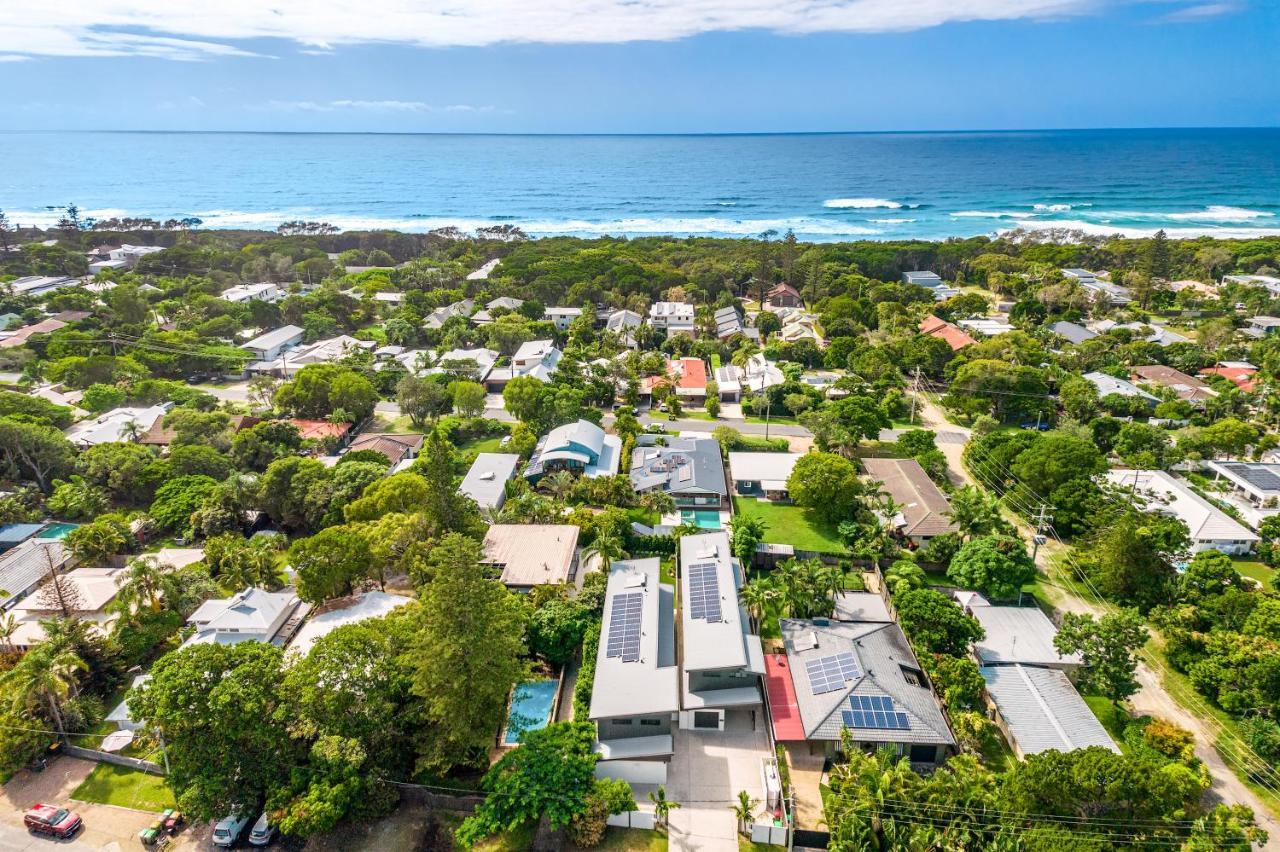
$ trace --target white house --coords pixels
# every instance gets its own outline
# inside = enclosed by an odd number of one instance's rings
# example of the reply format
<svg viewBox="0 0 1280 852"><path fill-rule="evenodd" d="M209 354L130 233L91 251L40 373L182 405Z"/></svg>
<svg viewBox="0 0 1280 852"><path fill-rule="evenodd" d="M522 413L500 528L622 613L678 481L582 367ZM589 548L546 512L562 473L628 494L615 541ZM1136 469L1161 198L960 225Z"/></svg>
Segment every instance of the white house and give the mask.
<svg viewBox="0 0 1280 852"><path fill-rule="evenodd" d="M579 307L545 307L544 312L544 318L552 322L556 329L560 331L567 331L573 322L582 315L583 309Z"/></svg>
<svg viewBox="0 0 1280 852"><path fill-rule="evenodd" d="M539 340L523 343L512 357L510 366L497 368L490 373L489 383L503 385L511 379L522 376L530 376L544 382L548 382L555 371L562 357L562 352L554 346L554 340Z"/></svg>
<svg viewBox="0 0 1280 852"><path fill-rule="evenodd" d="M283 349L277 358L261 361L249 366L250 372L267 373L288 378L293 376L304 367L314 364L335 362L359 350L373 350L377 345L375 341L360 340L347 335L341 335L309 344Z"/></svg>
<svg viewBox="0 0 1280 852"><path fill-rule="evenodd" d="M384 616L414 599L408 597L377 591L370 591L362 594L328 601L318 607L288 644L288 652L304 658L319 640L340 627Z"/></svg>
<svg viewBox="0 0 1280 852"><path fill-rule="evenodd" d="M675 334L695 335L695 309L693 305L685 302L671 302L663 301L654 303L650 308L649 317L650 323L653 327L665 330L668 336Z"/></svg>
<svg viewBox="0 0 1280 852"><path fill-rule="evenodd" d="M41 296L61 288L75 284L77 279L66 276L25 276L9 282L3 286L8 287L15 296Z"/></svg>
<svg viewBox="0 0 1280 852"><path fill-rule="evenodd" d="M255 300L271 303L278 302L285 294L275 282L261 282L259 283L241 284L230 287L222 291L220 296L223 300L238 304L242 304Z"/></svg>
<svg viewBox="0 0 1280 852"><path fill-rule="evenodd" d="M267 332L244 343L239 347L249 352L256 361L272 361L278 358L284 351L297 345L304 339L304 329L294 325L286 325L280 328Z"/></svg>
<svg viewBox="0 0 1280 852"><path fill-rule="evenodd" d="M744 367L739 367L731 364L717 368L714 372L721 400L731 402L738 402L744 392L757 393L767 388L783 384L786 377L777 366L767 360L762 351L749 357Z"/></svg>
<svg viewBox="0 0 1280 852"><path fill-rule="evenodd" d="M1136 501L1145 501L1148 510L1175 517L1183 521L1189 529L1193 552L1215 549L1229 555L1248 555L1258 540L1258 536L1193 491L1188 484L1164 471L1117 469L1106 472L1105 476L1108 481L1133 495Z"/></svg>
<svg viewBox="0 0 1280 852"><path fill-rule="evenodd" d="M69 441L81 448L98 444L134 440L151 429L167 412L173 403L166 403L149 407L124 407L113 409L91 420L82 421L71 426L65 433Z"/></svg>
<svg viewBox="0 0 1280 852"><path fill-rule="evenodd" d="M310 607L302 602L292 591L271 592L250 587L228 598L204 601L187 619L187 623L195 628L195 633L184 642L182 647L197 644L235 644L247 641L267 642L283 647L292 636L301 620Z"/></svg>

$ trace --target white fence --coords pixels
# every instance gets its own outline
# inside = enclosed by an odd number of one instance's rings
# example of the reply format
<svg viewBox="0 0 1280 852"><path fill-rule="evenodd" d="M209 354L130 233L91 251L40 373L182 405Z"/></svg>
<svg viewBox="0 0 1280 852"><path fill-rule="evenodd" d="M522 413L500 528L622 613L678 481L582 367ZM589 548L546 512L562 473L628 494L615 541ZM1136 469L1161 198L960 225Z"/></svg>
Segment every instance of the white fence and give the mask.
<svg viewBox="0 0 1280 852"><path fill-rule="evenodd" d="M787 829L783 826L777 826L772 823L752 823L750 835L752 841L759 844L771 844L785 847L787 843Z"/></svg>
<svg viewBox="0 0 1280 852"><path fill-rule="evenodd" d="M607 825L618 827L653 830L657 825L656 815L652 812L638 811L631 811L620 814L612 815L607 818Z"/></svg>

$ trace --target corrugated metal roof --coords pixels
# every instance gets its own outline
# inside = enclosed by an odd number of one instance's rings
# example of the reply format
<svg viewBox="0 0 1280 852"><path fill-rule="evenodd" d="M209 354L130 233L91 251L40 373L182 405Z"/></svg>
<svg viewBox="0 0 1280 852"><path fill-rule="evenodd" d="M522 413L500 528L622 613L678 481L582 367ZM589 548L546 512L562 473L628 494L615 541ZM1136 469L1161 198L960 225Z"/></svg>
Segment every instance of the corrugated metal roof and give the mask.
<svg viewBox="0 0 1280 852"><path fill-rule="evenodd" d="M989 692L1023 756L1051 750L1066 751L1100 745L1116 753L1120 751L1064 673L1059 670L1031 666L1012 665L980 668Z"/></svg>

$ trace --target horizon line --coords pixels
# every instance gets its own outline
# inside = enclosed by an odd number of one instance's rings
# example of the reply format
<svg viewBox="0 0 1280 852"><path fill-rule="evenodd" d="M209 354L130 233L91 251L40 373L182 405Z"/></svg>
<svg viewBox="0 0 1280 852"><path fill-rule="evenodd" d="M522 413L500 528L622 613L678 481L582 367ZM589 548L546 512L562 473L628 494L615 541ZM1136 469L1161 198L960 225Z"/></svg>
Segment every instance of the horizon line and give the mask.
<svg viewBox="0 0 1280 852"><path fill-rule="evenodd" d="M158 134L252 135L328 135L381 136L475 136L498 137L731 137L758 136L871 136L1057 133L1104 133L1182 131L1265 131L1280 130L1280 125L1163 125L1159 126L1103 127L976 128L935 129L770 131L766 130L714 131L489 131L280 130L177 129L62 129L54 128L32 129L0 129L0 135L12 135L42 133L77 134Z"/></svg>

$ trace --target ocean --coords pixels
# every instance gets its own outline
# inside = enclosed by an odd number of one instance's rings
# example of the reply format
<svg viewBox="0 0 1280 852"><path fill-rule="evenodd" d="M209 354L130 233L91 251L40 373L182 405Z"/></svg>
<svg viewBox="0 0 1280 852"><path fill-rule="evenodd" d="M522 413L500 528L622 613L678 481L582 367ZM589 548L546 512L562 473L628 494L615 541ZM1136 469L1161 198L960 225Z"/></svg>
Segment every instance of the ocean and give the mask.
<svg viewBox="0 0 1280 852"><path fill-rule="evenodd" d="M49 208L75 203L90 216L198 217L211 228L270 228L290 219L324 220L345 229L391 228L417 232L452 225L468 230L491 224L516 224L530 234L747 236L791 229L803 240L940 238L989 234L1016 228L1070 228L1093 234L1149 235L1162 227L1171 237L1280 235L1280 129L1174 129L1150 130L839 134L599 136L121 132L0 132L6 166L0 173L0 206L14 224L47 224L58 218Z"/></svg>

